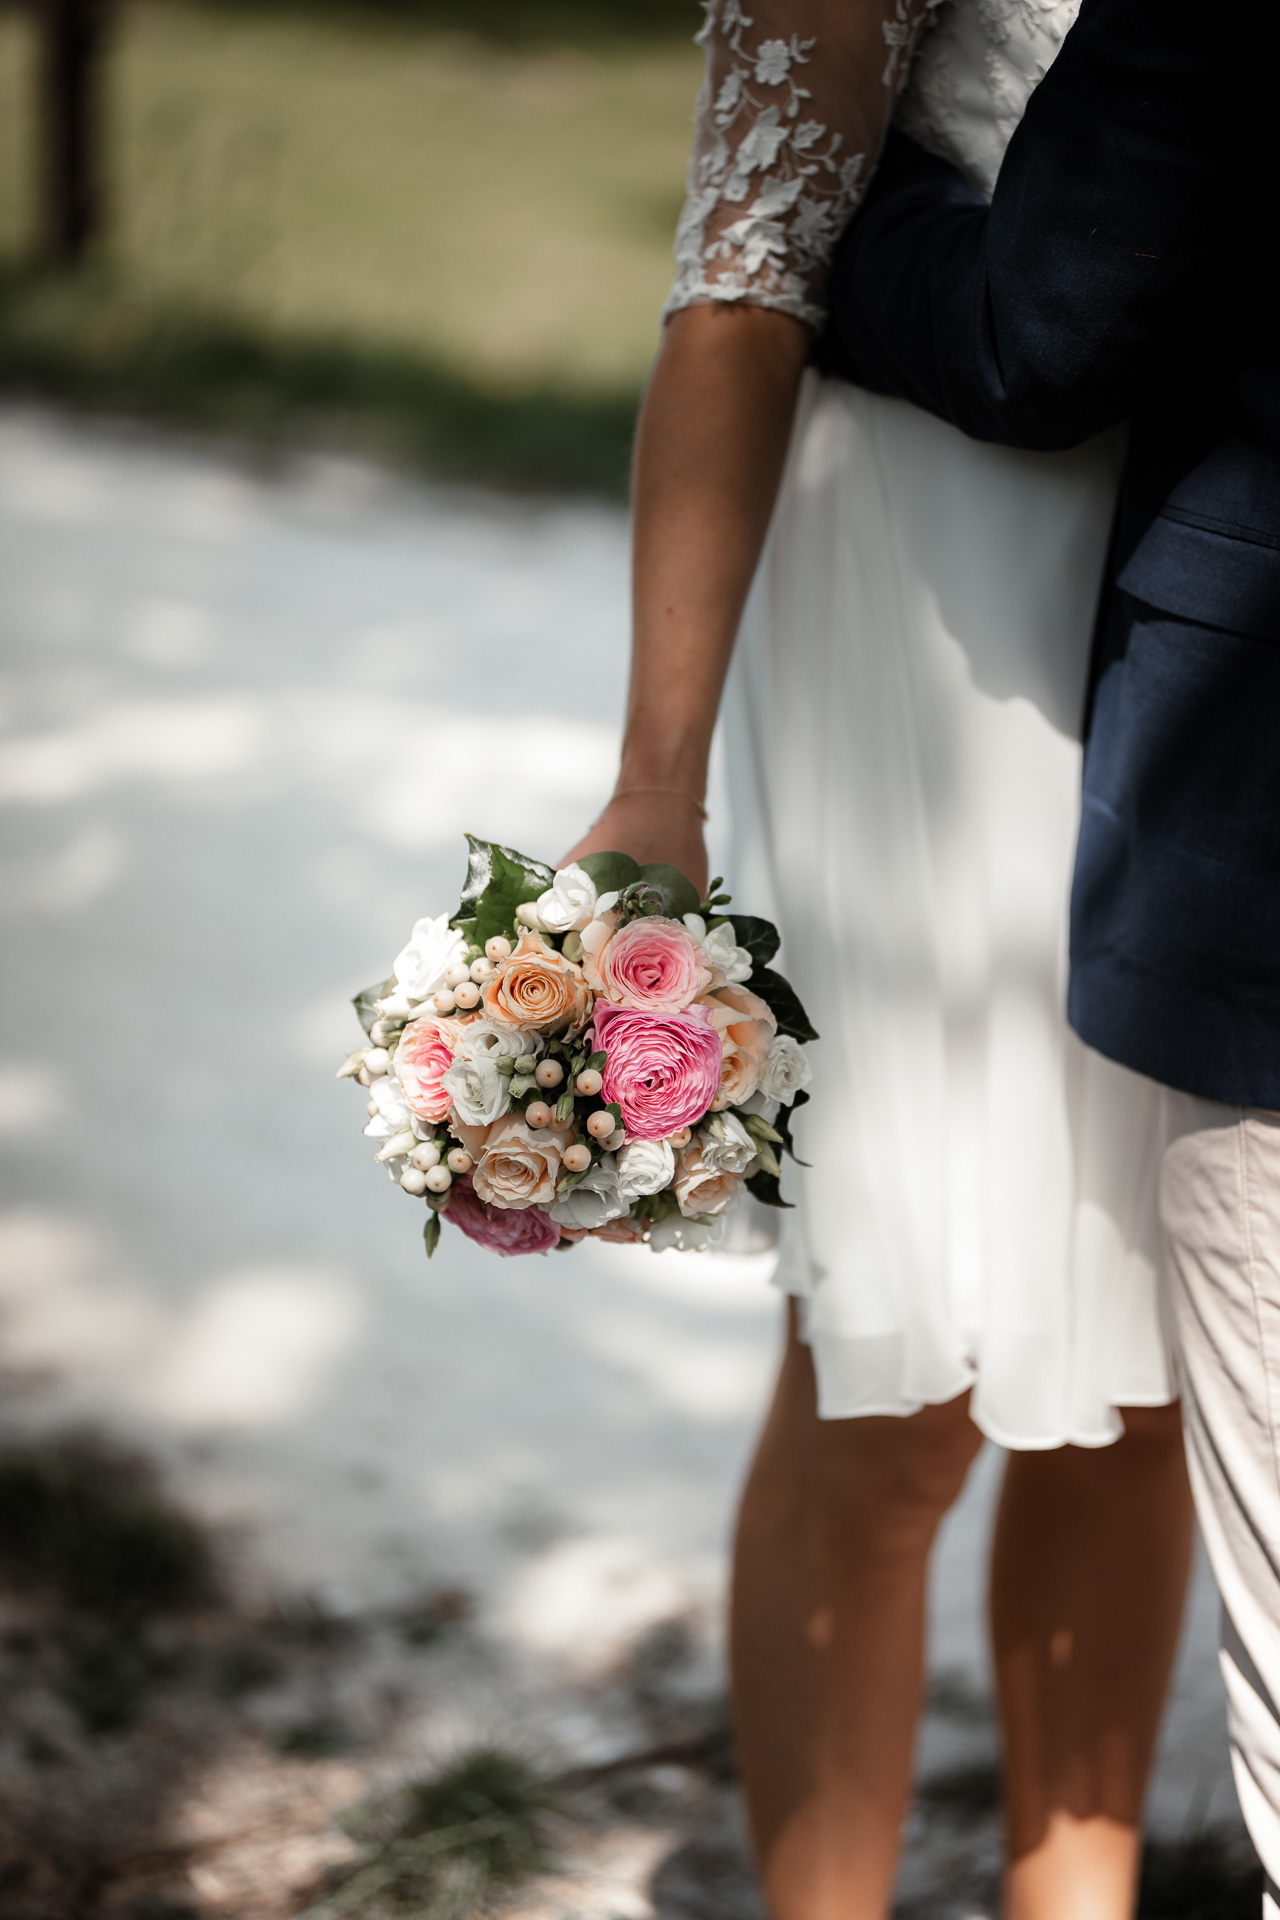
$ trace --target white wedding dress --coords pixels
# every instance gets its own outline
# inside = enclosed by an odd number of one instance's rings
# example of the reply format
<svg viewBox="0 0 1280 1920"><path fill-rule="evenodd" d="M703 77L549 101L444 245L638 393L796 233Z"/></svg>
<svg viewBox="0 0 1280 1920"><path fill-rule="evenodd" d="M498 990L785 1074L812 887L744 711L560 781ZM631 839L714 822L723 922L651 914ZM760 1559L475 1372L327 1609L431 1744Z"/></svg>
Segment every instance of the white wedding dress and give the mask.
<svg viewBox="0 0 1280 1920"><path fill-rule="evenodd" d="M785 966L819 1030L811 1097L795 1128L809 1170L789 1166L778 1283L801 1298L824 1417L910 1412L972 1388L972 1413L985 1434L1007 1446L1104 1445L1121 1432L1117 1407L1163 1403L1175 1395L1159 1297L1156 1181L1164 1132L1159 1089L1085 1049L1065 1026L1066 916L1078 810L1081 723L1091 631L1121 449L1112 439L1060 456L977 445L916 408L807 373L784 484L739 641L725 708L741 904L778 918ZM711 0L704 35L708 61L670 309L701 300L748 299L819 322L824 266L870 172L890 98L906 75L898 122L990 192L1006 142L1075 15L1075 0L952 0L921 13L906 0L768 0L745 15L737 0ZM868 5L884 45L883 64L866 59Z"/></svg>

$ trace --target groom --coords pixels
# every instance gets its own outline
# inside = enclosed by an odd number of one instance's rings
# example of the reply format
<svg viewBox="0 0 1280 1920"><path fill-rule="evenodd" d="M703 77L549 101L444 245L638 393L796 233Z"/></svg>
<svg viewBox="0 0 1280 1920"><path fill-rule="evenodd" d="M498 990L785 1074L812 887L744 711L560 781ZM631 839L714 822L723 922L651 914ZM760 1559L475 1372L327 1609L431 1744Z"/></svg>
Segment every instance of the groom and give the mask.
<svg viewBox="0 0 1280 1920"><path fill-rule="evenodd" d="M1088 1045L1166 1086L1173 1131L1161 1175L1188 1454L1199 1516L1223 1599L1223 1649L1236 1785L1269 1881L1265 1913L1280 1916L1280 315L1272 288L1277 236L1275 98L1280 10L1273 1L1087 0L1011 143L990 206L950 164L891 134L880 171L835 260L825 369L930 409L977 438L1037 449L1068 447L1125 418L1133 424L1097 621L1086 725L1082 818L1072 898L1069 1020Z"/></svg>

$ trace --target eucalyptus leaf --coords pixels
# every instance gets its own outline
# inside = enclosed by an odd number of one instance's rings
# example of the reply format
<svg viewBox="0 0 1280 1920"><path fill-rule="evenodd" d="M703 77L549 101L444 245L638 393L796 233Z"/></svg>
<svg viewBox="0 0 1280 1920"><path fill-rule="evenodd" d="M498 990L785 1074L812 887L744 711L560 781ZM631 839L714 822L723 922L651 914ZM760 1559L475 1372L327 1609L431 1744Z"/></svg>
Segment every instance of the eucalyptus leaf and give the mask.
<svg viewBox="0 0 1280 1920"><path fill-rule="evenodd" d="M797 994L785 978L767 967L756 966L748 983L749 990L765 1001L775 1015L779 1033L789 1035L803 1043L816 1041L819 1037L809 1020Z"/></svg>
<svg viewBox="0 0 1280 1920"><path fill-rule="evenodd" d="M352 1002L364 1031L369 1034L372 1026L377 1017L376 1006L377 1001L388 996L395 988L395 978L393 974L377 985L367 987L354 996Z"/></svg>
<svg viewBox="0 0 1280 1920"><path fill-rule="evenodd" d="M439 1242L441 1230L440 1218L438 1213L429 1209L423 1231L423 1238L427 1259L432 1258Z"/></svg>
<svg viewBox="0 0 1280 1920"><path fill-rule="evenodd" d="M701 903L698 891L684 873L668 863L651 863L640 868L640 877L649 886L658 890L661 894L665 913L671 918L680 919L687 913L698 913Z"/></svg>
<svg viewBox="0 0 1280 1920"><path fill-rule="evenodd" d="M621 889L640 878L641 870L637 862L629 855L619 852L601 851L584 856L575 863L591 878L598 894Z"/></svg>
<svg viewBox="0 0 1280 1920"><path fill-rule="evenodd" d="M766 967L776 954L780 943L780 937L776 927L768 920L755 916L738 914L728 916L733 927L736 943L749 953L754 968Z"/></svg>
<svg viewBox="0 0 1280 1920"><path fill-rule="evenodd" d="M558 1125L565 1125L572 1116L574 1108L574 1094L571 1086L561 1094L555 1106L555 1120Z"/></svg>
<svg viewBox="0 0 1280 1920"><path fill-rule="evenodd" d="M586 1061L587 1070L603 1071L607 1063L607 1053L601 1049L592 1053Z"/></svg>

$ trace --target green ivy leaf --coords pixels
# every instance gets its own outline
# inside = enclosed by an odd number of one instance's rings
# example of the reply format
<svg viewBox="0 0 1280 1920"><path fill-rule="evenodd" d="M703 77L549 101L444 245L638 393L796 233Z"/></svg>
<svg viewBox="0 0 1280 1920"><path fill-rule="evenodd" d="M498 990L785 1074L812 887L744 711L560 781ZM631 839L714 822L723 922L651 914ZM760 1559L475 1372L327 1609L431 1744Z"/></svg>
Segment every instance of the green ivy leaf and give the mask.
<svg viewBox="0 0 1280 1920"><path fill-rule="evenodd" d="M373 1023L377 1017L376 1002L390 994L395 986L394 976L390 976L377 985L367 987L354 996L352 1002L364 1031L369 1035Z"/></svg>
<svg viewBox="0 0 1280 1920"><path fill-rule="evenodd" d="M472 945L482 946L494 934L514 935L517 931L515 910L522 902L534 899L553 884L553 869L514 850L467 835L469 859L467 880L458 909L449 924L465 933Z"/></svg>
<svg viewBox="0 0 1280 1920"><path fill-rule="evenodd" d="M770 921L755 916L735 914L727 916L733 926L736 943L749 953L754 968L766 967L776 954L780 943L780 937L776 927Z"/></svg>
<svg viewBox="0 0 1280 1920"><path fill-rule="evenodd" d="M816 1041L819 1037L812 1025L797 994L785 978L767 967L756 966L747 984L749 989L765 1001L775 1015L779 1033L790 1035L802 1043Z"/></svg>
<svg viewBox="0 0 1280 1920"><path fill-rule="evenodd" d="M763 1204L774 1207L788 1209L794 1205L782 1199L779 1178L763 1171L759 1171L746 1180L746 1185L755 1198Z"/></svg>
<svg viewBox="0 0 1280 1920"><path fill-rule="evenodd" d="M586 1069L602 1072L607 1064L607 1052L600 1050L592 1053L586 1061Z"/></svg>
<svg viewBox="0 0 1280 1920"><path fill-rule="evenodd" d="M428 1208L426 1223L424 1224L423 1237L427 1259L432 1258L439 1242L441 1230L440 1217L438 1213Z"/></svg>
<svg viewBox="0 0 1280 1920"><path fill-rule="evenodd" d="M810 1163L805 1162L796 1154L791 1133L791 1125L797 1110L809 1102L810 1096L806 1090L801 1089L795 1094L790 1109L784 1104L780 1106L774 1121L785 1150L799 1165L808 1167Z"/></svg>
<svg viewBox="0 0 1280 1920"><path fill-rule="evenodd" d="M666 863L652 863L640 868L640 878L648 886L657 890L661 895L665 914L670 918L681 919L685 913L698 913L701 903L698 891L690 880L678 869Z"/></svg>
<svg viewBox="0 0 1280 1920"><path fill-rule="evenodd" d="M584 856L576 863L592 880L598 893L619 891L639 878L642 870L631 856L618 852L601 851Z"/></svg>

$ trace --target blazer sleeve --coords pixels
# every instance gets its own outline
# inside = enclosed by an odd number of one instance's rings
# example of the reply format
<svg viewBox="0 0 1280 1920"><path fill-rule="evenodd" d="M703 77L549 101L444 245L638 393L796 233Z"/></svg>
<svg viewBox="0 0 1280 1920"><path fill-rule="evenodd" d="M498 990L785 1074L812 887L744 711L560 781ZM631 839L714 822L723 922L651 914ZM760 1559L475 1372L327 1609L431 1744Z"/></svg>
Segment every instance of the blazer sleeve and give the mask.
<svg viewBox="0 0 1280 1920"><path fill-rule="evenodd" d="M1083 0L1082 11L1011 141L990 206L957 170L897 132L889 137L876 180L836 252L830 291L831 316L819 355L825 370L915 402L977 438L1040 449L1074 445L1136 410L1148 393L1211 353L1228 324L1232 276L1262 239L1241 229L1242 173L1250 167L1258 70L1270 70L1276 34L1271 0L1248 0L1229 31L1200 0Z"/></svg>

